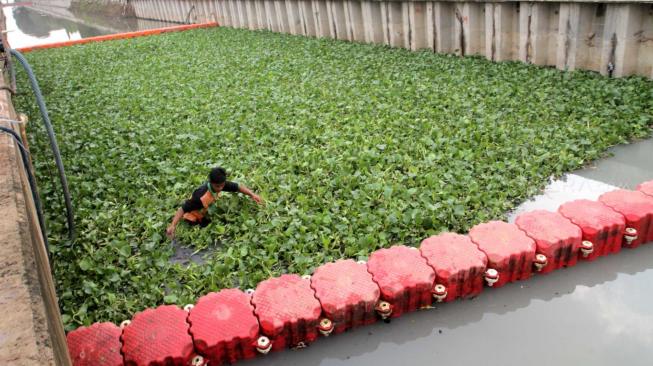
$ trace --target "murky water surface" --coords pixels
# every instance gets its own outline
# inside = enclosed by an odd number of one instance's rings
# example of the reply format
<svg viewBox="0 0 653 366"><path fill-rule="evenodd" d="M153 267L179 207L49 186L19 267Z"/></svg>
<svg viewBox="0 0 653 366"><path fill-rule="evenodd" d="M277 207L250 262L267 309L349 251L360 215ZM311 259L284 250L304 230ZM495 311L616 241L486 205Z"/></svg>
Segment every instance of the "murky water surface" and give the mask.
<svg viewBox="0 0 653 366"><path fill-rule="evenodd" d="M5 16L8 41L12 48L18 48L71 40L75 40L102 35L141 30L177 25L173 23L118 17L110 17L94 14L92 15L72 12L67 9L59 7L42 7L8 6L1 8Z"/></svg>

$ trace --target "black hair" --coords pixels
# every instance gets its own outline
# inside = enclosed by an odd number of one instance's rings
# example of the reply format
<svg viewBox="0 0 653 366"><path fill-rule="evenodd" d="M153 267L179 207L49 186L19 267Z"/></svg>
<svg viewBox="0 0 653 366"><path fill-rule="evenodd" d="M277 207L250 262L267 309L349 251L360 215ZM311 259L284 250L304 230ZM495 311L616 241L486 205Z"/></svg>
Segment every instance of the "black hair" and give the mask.
<svg viewBox="0 0 653 366"><path fill-rule="evenodd" d="M225 169L221 167L214 167L210 172L208 176L209 181L214 184L221 184L225 182L227 177L227 173Z"/></svg>

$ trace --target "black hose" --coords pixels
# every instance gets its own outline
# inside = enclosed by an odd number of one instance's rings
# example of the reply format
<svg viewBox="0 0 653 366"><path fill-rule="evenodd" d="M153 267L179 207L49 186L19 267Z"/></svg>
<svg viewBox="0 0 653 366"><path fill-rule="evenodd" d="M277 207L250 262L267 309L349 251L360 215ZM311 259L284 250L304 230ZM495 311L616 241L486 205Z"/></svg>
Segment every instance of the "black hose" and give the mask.
<svg viewBox="0 0 653 366"><path fill-rule="evenodd" d="M41 91L35 76L28 62L20 52L12 48L10 52L19 62L25 70L29 78L31 87L35 95L42 118L48 134L50 144L58 170L63 192L67 213L68 235L71 242L75 237L74 213L67 181L62 160L55 135Z"/></svg>
<svg viewBox="0 0 653 366"><path fill-rule="evenodd" d="M38 193L35 178L30 168L30 163L28 153L19 135L14 131L12 129L0 126L0 131L10 134L16 141L18 145L27 175L30 188L35 206L38 219L46 251L49 259L50 257L49 244L47 234L46 226L41 204L40 197Z"/></svg>

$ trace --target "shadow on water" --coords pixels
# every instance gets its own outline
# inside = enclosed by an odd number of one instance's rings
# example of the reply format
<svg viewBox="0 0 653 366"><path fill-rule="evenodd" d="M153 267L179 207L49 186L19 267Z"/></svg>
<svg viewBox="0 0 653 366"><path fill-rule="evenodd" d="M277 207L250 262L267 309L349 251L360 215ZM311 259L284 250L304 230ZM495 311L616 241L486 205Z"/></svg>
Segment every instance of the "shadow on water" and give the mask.
<svg viewBox="0 0 653 366"><path fill-rule="evenodd" d="M629 277L637 275L648 284L653 280L653 267L653 245L646 245L634 250L625 249L618 255L611 255L589 263L582 262L573 267L562 269L543 276L536 276L528 280L510 284L498 289L486 289L476 298L439 305L432 309L415 312L394 320L389 325L379 322L371 326L359 328L345 334L320 340L301 352L284 352L271 354L263 358L243 363L251 365L280 365L295 364L308 365L335 364L334 360L344 361L364 355L391 344L398 345L407 345L423 338L424 344L434 341L433 337L449 333L457 329L472 326L473 330L463 332L483 336L483 333L491 333L490 326L482 326L481 320L494 314L501 316L527 308L536 300L542 302L561 301L564 307L578 300L571 295L583 288L599 287L610 282L623 282ZM522 320L516 320L514 328L525 328L529 325L519 324ZM377 360L379 365L391 364L389 360ZM453 347L458 339L455 335L450 341ZM511 321L512 317L505 317L502 322ZM554 323L561 320L544 318ZM529 312L539 312L537 307ZM589 312L601 310L589 308ZM439 348L446 347L439 343Z"/></svg>
<svg viewBox="0 0 653 366"><path fill-rule="evenodd" d="M203 265L206 261L206 256L214 251L208 248L207 249L197 250L189 246L182 243L178 239L173 239L171 243L174 253L169 260L171 263L183 265L187 265L192 262L198 265Z"/></svg>

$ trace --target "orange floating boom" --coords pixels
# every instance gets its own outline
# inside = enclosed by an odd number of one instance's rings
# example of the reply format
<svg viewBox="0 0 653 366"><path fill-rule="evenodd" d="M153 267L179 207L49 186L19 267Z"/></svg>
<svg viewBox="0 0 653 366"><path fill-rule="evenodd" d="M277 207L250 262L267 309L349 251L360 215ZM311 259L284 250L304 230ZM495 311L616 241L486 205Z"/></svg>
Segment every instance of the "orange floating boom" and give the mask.
<svg viewBox="0 0 653 366"><path fill-rule="evenodd" d="M146 36L155 35L172 32L184 31L194 29L216 27L220 25L216 22L207 23L184 25L160 28L138 31L91 37L77 40L73 40L40 45L28 47L18 48L18 51L24 53L36 50L53 48L57 48L82 44L107 41L113 40L126 39Z"/></svg>

